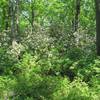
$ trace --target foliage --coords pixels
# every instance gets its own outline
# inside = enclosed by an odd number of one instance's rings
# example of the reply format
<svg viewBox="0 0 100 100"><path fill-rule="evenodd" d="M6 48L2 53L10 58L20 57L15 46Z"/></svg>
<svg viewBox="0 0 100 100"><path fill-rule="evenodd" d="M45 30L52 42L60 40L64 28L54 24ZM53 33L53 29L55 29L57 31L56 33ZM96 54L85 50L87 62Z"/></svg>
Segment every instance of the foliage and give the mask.
<svg viewBox="0 0 100 100"><path fill-rule="evenodd" d="M96 54L96 47L95 40L96 42L95 28L96 24L95 23L95 12L94 8L95 8L93 0L81 0L81 8L80 13L78 16L78 26L76 31L74 30L75 26L76 4L76 0L4 0L0 0L0 29L0 100L99 100L100 96L100 58ZM17 1L19 1L18 5Z"/></svg>

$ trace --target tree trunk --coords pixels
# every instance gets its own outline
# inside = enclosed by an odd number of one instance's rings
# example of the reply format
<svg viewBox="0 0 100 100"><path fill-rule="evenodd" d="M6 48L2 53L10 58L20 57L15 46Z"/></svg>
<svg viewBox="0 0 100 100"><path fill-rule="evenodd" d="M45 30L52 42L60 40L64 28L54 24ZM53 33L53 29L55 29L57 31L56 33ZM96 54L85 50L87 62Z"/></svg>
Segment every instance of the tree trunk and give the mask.
<svg viewBox="0 0 100 100"><path fill-rule="evenodd" d="M81 0L76 0L76 9L75 16L74 27L74 31L78 31L77 30L79 26L78 27L79 21L80 9L80 4Z"/></svg>
<svg viewBox="0 0 100 100"><path fill-rule="evenodd" d="M35 0L34 1L33 3L33 0L31 2L31 22L32 32L33 34L34 28L34 24L33 26L34 22L34 4Z"/></svg>
<svg viewBox="0 0 100 100"><path fill-rule="evenodd" d="M100 56L100 0L95 0L96 12L96 41L97 51L97 55Z"/></svg>
<svg viewBox="0 0 100 100"><path fill-rule="evenodd" d="M11 13L10 11L11 15L11 30L12 40L15 39L16 35L15 37L15 13L14 4L14 0L11 0L10 3L10 7L11 11L10 9Z"/></svg>
<svg viewBox="0 0 100 100"><path fill-rule="evenodd" d="M19 37L18 35L20 31L19 28L19 4L20 0L10 0L10 6L11 20L11 38L12 44L13 46L15 42L14 41L18 42L18 38L19 40L18 36Z"/></svg>
<svg viewBox="0 0 100 100"><path fill-rule="evenodd" d="M8 30L9 26L9 6L7 9L5 22L5 30Z"/></svg>
<svg viewBox="0 0 100 100"><path fill-rule="evenodd" d="M16 0L16 33L18 34L20 32L19 27L19 0Z"/></svg>

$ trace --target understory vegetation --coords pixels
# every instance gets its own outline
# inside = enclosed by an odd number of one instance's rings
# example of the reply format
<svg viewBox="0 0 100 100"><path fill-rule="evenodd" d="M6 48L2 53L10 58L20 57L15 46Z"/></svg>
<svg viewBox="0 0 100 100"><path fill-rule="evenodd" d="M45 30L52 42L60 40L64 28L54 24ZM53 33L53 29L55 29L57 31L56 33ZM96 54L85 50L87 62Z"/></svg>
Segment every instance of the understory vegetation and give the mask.
<svg viewBox="0 0 100 100"><path fill-rule="evenodd" d="M96 53L96 31L94 3L92 0L81 0L80 11L77 16L77 7L76 9L77 0L39 0L33 1L35 0L21 0L17 6L17 1L15 0L9 3L13 4L10 17L5 16L9 14L7 8L10 0L0 0L0 15L1 13L0 20L2 22L0 26L0 100L100 100L100 57ZM20 10L15 11L15 15L12 14L14 10L18 9L18 6ZM31 14L33 10L34 16L34 20ZM16 24L18 24L18 30L17 31ZM18 17L16 14L19 14L19 19ZM19 24L17 21L15 20L19 20ZM14 24L10 24L11 21ZM8 23L8 26L4 25ZM14 16L16 18L13 20ZM72 24L74 20L74 25ZM78 23L75 21L78 20ZM78 19L75 17L76 15ZM16 9L13 8L16 7ZM11 26L14 25L14 27ZM77 23L77 28L76 26Z"/></svg>

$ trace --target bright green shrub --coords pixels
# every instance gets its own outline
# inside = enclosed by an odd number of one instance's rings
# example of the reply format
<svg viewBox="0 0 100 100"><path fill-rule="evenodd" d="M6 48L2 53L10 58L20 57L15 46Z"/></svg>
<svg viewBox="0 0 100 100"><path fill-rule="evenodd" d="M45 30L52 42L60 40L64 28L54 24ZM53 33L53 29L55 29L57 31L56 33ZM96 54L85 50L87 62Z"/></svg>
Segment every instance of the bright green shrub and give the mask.
<svg viewBox="0 0 100 100"><path fill-rule="evenodd" d="M14 91L15 90L13 90L16 83L16 81L13 77L5 76L0 76L0 99L2 100L12 97L14 94L15 96Z"/></svg>

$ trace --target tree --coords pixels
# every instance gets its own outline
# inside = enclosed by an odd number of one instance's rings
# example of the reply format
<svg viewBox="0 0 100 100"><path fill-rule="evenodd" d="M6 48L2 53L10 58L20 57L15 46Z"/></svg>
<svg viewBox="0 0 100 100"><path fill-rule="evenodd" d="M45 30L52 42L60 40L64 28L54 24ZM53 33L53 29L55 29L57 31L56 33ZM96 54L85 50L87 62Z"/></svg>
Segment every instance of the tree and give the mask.
<svg viewBox="0 0 100 100"><path fill-rule="evenodd" d="M11 29L12 41L12 43L15 38L16 38L15 33L15 6L14 8L15 4L14 0L10 0L9 5L10 3L10 7L11 19Z"/></svg>
<svg viewBox="0 0 100 100"><path fill-rule="evenodd" d="M96 12L96 41L97 51L97 55L100 56L100 0L95 0Z"/></svg>
<svg viewBox="0 0 100 100"><path fill-rule="evenodd" d="M80 4L81 0L76 0L76 6L75 19L74 26L74 30L77 31L78 27L79 20L80 10Z"/></svg>
<svg viewBox="0 0 100 100"><path fill-rule="evenodd" d="M18 34L20 30L19 29L19 8L20 0L16 0L16 33Z"/></svg>
<svg viewBox="0 0 100 100"><path fill-rule="evenodd" d="M35 0L34 1L33 3L33 0L31 2L31 22L32 32L33 34L34 28L34 24L33 26L34 22L34 4Z"/></svg>

